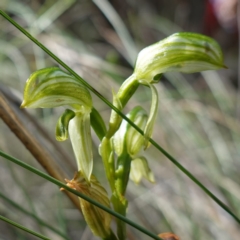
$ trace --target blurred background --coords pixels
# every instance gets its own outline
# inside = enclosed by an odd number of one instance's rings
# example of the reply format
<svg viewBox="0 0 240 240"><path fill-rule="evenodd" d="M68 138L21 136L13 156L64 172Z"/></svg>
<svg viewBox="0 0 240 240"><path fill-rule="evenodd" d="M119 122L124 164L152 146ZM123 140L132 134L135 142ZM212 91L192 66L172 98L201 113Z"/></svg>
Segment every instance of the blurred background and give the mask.
<svg viewBox="0 0 240 240"><path fill-rule="evenodd" d="M238 69L240 16L238 12L237 0L203 0L199 1L187 0L153 0L149 1L119 0L45 0L0 0L0 7L55 54L72 68L108 100L112 100L111 89L117 90L123 81L132 73L137 54L141 49L164 38L173 33L181 31L188 31L206 34L217 40L222 47L228 69L191 74L167 73L157 87L160 96L159 113L154 132L153 139L171 154L229 207L236 215L240 216L240 128L239 121L240 117L239 76ZM155 148L151 147L145 154L155 175L156 183L151 184L144 180L139 185L129 182L127 194L129 201L128 217L154 233L173 232L185 240L239 240L240 228L236 222ZM51 239L93 240L99 238L93 237L82 216L69 200L56 186L16 165L0 157L0 214L29 228L46 235ZM26 128L37 138L41 147L49 152L52 157L63 170L66 178L71 179L76 169L75 161L69 141L61 143L55 141L55 125L58 118L63 113L64 108L23 110L18 109L22 100L24 84L31 73L45 67L58 66L58 64L1 16L0 21L0 90L23 123ZM0 149L43 171L43 169L1 119L0 122ZM0 240L15 239L28 240L36 238L2 221L0 221ZM140 105L149 110L151 95L147 88L140 88L123 111L128 112L133 106ZM98 150L99 141L93 133L94 151L94 173L103 185L108 188ZM111 109L92 94L95 106L101 113L107 123ZM151 238L128 226L128 240ZM44 223L39 222L38 218L43 219ZM49 226L53 227L57 231L53 231Z"/></svg>

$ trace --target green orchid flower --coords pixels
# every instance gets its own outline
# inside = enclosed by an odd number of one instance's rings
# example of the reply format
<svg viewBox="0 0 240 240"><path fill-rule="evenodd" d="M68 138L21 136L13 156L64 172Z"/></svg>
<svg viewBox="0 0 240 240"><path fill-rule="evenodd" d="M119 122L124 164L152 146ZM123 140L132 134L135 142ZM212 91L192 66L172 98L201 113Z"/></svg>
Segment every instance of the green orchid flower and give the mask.
<svg viewBox="0 0 240 240"><path fill-rule="evenodd" d="M208 70L213 70L222 68L226 68L223 62L223 55L220 47L216 41L209 37L200 34L180 32L181 33L176 33L160 41L141 50L137 58L133 73L121 86L117 94L113 98L118 100L114 104L119 110L123 109L131 97L140 85L145 85L157 83L160 79L163 73L171 71L176 71L186 73L191 73ZM119 127L121 123L121 119L115 111L112 111L111 116L111 123L106 137L112 137Z"/></svg>
<svg viewBox="0 0 240 240"><path fill-rule="evenodd" d="M90 179L93 167L92 146L91 137L90 118L90 114L92 110L92 98L87 88L74 77L58 68L54 67L55 68L47 68L36 71L30 76L26 83L24 93L24 99L21 108L50 108L62 106L67 106L71 108L66 110L63 115L59 119L56 128L56 140L63 141L67 139L69 134L78 167L78 170L81 171L86 180L90 182Z"/></svg>
<svg viewBox="0 0 240 240"><path fill-rule="evenodd" d="M116 189L119 194L124 194L128 181L130 175L132 180L138 183L141 179L143 177L147 178L149 181L153 182L154 178L148 166L147 161L142 155L142 151L145 149L148 144L148 140L151 136L152 130L154 124L155 118L155 113L150 113L149 116L145 110L140 106L135 106L127 115L128 118L142 130L146 131L148 135L146 138L146 135L142 135L127 122L123 120L120 127L113 137L112 140L113 149L118 156L117 161L117 165L115 173L115 180Z"/></svg>
<svg viewBox="0 0 240 240"><path fill-rule="evenodd" d="M164 39L159 42L149 46L143 49L138 55L136 63L134 70L134 74L136 75L136 79L140 80L143 79L150 82L155 80L162 73L172 71L177 71L186 73L190 73L203 71L208 70L213 70L226 67L223 63L223 57L221 49L217 42L211 38L200 34L180 32L181 33L176 33Z"/></svg>

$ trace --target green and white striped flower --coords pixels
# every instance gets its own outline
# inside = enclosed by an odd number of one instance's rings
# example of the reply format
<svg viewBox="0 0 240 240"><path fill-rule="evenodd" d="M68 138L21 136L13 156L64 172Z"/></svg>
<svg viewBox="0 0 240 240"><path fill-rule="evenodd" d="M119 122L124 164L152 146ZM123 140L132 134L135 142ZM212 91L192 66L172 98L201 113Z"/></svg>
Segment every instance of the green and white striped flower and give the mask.
<svg viewBox="0 0 240 240"><path fill-rule="evenodd" d="M52 67L39 70L33 73L29 78L26 83L24 91L24 99L21 108L51 108L61 106L71 106L75 110L81 109L81 106L85 106L86 111L91 112L92 104L92 99L90 94L88 90L81 82L71 75L67 73L56 67Z"/></svg>
<svg viewBox="0 0 240 240"><path fill-rule="evenodd" d="M72 110L67 109L59 119L56 128L56 140L63 141L67 139L69 134L79 170L87 181L90 181L93 165L92 148L90 122L90 115L92 108L92 98L87 88L74 77L58 68L55 67L51 68L47 68L36 71L30 76L26 83L24 93L24 99L21 108L50 108L62 106L70 106Z"/></svg>
<svg viewBox="0 0 240 240"><path fill-rule="evenodd" d="M146 140L146 136L141 135L137 130L124 120L121 125L119 129L116 133L113 138L113 146L115 151L118 156L116 176L120 176L123 183L119 184L123 186L124 191L127 184L129 171L130 169L130 179L138 184L141 180L143 176L151 182L154 182L154 178L153 174L148 166L147 159L140 155L142 151L146 146L148 142ZM141 129L144 130L144 133L151 134L153 125L152 120L154 123L155 119L154 114L149 114L153 116L148 117L147 113L141 106L137 106L130 111L127 115L128 118ZM151 136L148 136L147 138L147 139Z"/></svg>
<svg viewBox="0 0 240 240"><path fill-rule="evenodd" d="M136 90L140 84L148 85L145 83L155 83L159 81L162 74L163 73L171 71L177 71L186 73L190 73L208 70L213 70L226 67L223 62L223 57L221 49L217 42L211 38L200 34L180 32L181 33L176 33L160 41L141 50L137 58L133 74L127 79L124 82L121 86L118 92L114 97L120 102L114 106L121 106L120 110L122 110ZM110 138L119 127L120 123L119 119L115 111L112 111L111 118L111 124L109 128L108 134Z"/></svg>
<svg viewBox="0 0 240 240"><path fill-rule="evenodd" d="M159 74L166 72L173 71L177 71L186 73L190 73L208 70L212 70L226 67L223 65L223 57L221 49L217 42L211 38L200 34L190 33L180 32L182 33L176 33L158 42L143 49L138 55L134 71L134 74L138 80L143 79L149 81L158 80Z"/></svg>

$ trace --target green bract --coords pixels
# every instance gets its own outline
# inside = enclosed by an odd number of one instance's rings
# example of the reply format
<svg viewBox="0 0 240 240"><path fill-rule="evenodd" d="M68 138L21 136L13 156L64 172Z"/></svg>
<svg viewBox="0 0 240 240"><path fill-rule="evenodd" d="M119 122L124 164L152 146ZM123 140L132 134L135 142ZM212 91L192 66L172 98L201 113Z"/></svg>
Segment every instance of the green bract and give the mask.
<svg viewBox="0 0 240 240"><path fill-rule="evenodd" d="M75 78L67 73L56 67L51 68L47 68L39 70L33 73L29 78L26 83L24 91L24 98L23 102L21 106L22 108L26 107L31 108L51 108L66 105L68 105L75 109L79 109L81 105L84 105L86 109L90 112L92 107L92 99L90 94L87 88L80 82Z"/></svg>
<svg viewBox="0 0 240 240"><path fill-rule="evenodd" d="M134 71L135 75L138 80L144 79L150 81L154 80L156 76L162 73L170 71L177 71L181 72L190 73L208 70L212 70L221 68L225 67L223 63L223 58L221 49L217 42L211 38L200 34L190 33L183 33L176 33L158 42L143 49L138 55Z"/></svg>
<svg viewBox="0 0 240 240"><path fill-rule="evenodd" d="M110 234L111 215L105 211L95 206L83 199L79 198L82 211L85 219L88 225L92 231L95 235L100 237L103 239L107 238ZM95 176L91 175L90 181L87 182L80 171L76 174L72 180L66 180L68 186L84 194L89 197L106 207L110 208L110 202L106 191L98 181Z"/></svg>

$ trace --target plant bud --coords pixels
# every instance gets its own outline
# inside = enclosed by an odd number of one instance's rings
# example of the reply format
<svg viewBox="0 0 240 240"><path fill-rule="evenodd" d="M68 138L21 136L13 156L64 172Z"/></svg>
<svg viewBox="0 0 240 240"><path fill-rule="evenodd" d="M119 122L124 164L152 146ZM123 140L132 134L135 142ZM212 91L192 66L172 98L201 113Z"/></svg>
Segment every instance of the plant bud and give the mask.
<svg viewBox="0 0 240 240"><path fill-rule="evenodd" d="M141 181L142 177L144 177L149 181L153 183L155 181L153 173L150 168L149 169L148 163L145 157L140 157L133 160L132 159L131 166L130 175L130 179L137 184Z"/></svg>

